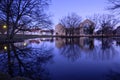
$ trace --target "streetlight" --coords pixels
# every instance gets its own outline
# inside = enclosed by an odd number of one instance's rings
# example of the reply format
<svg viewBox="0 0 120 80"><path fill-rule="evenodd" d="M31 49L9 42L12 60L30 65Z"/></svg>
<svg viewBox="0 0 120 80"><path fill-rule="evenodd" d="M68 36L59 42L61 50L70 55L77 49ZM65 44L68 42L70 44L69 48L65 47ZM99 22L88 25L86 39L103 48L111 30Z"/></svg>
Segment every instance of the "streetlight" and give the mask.
<svg viewBox="0 0 120 80"><path fill-rule="evenodd" d="M6 29L7 27L8 26L4 25L3 28Z"/></svg>
<svg viewBox="0 0 120 80"><path fill-rule="evenodd" d="M4 50L7 50L7 46L4 46Z"/></svg>

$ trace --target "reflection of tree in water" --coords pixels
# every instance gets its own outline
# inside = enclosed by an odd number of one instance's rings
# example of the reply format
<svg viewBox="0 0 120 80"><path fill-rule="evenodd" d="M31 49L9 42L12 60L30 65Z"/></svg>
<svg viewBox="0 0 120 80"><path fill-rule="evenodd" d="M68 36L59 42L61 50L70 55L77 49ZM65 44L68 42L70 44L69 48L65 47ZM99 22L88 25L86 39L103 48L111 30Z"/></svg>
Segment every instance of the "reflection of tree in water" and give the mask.
<svg viewBox="0 0 120 80"><path fill-rule="evenodd" d="M59 52L70 60L73 61L77 60L80 56L80 49L78 45L71 44L69 45L65 45L62 49L61 47L61 52Z"/></svg>
<svg viewBox="0 0 120 80"><path fill-rule="evenodd" d="M111 49L103 50L99 47L101 46L97 46L95 47L93 52L90 52L90 54L88 54L88 58L92 58L90 59L101 61L102 59L102 61L114 59L116 55L117 52L114 47L109 48Z"/></svg>
<svg viewBox="0 0 120 80"><path fill-rule="evenodd" d="M101 47L103 50L108 49L112 46L113 42L113 39L111 38L103 38L101 39L102 45L102 47Z"/></svg>
<svg viewBox="0 0 120 80"><path fill-rule="evenodd" d="M100 44L98 42L97 45L94 48L93 52L91 54L89 54L89 57L93 58L94 60L109 60L115 58L117 52L118 53L118 51L115 49L115 45L113 45L113 40L111 38L102 38L102 39L99 38L98 40L100 40L101 43ZM99 41L98 41L99 42Z"/></svg>
<svg viewBox="0 0 120 80"><path fill-rule="evenodd" d="M101 44L97 43L95 44L97 44L95 47L94 42L95 41L94 38L76 38L78 39L72 38L75 40L72 40L68 39L64 41L64 45L60 48L60 53L70 60L74 61L78 59L79 57L87 59L98 60L108 60L113 59L116 55L117 51L114 46L113 44L113 40L109 38L105 39L107 38L100 39Z"/></svg>
<svg viewBox="0 0 120 80"><path fill-rule="evenodd" d="M79 45L80 43L80 48L89 50L93 50L94 48L94 38L85 38L81 39L81 38L79 39L84 41L81 42L80 40L80 42ZM81 46L81 44L82 44L82 45Z"/></svg>
<svg viewBox="0 0 120 80"><path fill-rule="evenodd" d="M77 60L81 56L81 51L82 51L82 49L87 49L90 50L94 48L93 39L92 40L91 39L88 39L86 40L86 38L82 38L82 40L80 38L66 38L65 42L66 44L60 49L60 53L69 59L69 60L74 61ZM83 48L81 49L81 48ZM87 47L86 47L87 46Z"/></svg>
<svg viewBox="0 0 120 80"><path fill-rule="evenodd" d="M120 37L116 37L118 38L115 38L116 44L118 46L120 46Z"/></svg>
<svg viewBox="0 0 120 80"><path fill-rule="evenodd" d="M47 80L51 78L49 78L49 74L48 72L45 68L45 63L47 63L52 59L53 55L51 53L51 49L47 50L46 49L43 45L42 47L38 49L28 48L29 47L23 48L21 49L16 46L13 45L15 44L7 44L7 52L3 53L5 54L0 54L0 62L1 66L0 67L0 71L7 73L9 73L12 77L17 76L21 76L28 77L34 80Z"/></svg>
<svg viewBox="0 0 120 80"><path fill-rule="evenodd" d="M114 57L117 52L114 47L113 44L113 39L111 38L104 38L102 39L101 50L102 52L101 53L105 60L106 59L113 58L113 55Z"/></svg>

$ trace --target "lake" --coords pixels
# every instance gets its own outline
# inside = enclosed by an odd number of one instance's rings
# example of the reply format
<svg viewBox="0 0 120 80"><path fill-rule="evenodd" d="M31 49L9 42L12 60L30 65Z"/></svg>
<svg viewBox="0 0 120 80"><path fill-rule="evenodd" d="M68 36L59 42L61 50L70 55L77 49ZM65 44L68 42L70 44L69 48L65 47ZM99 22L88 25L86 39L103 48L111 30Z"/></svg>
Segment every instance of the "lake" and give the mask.
<svg viewBox="0 0 120 80"><path fill-rule="evenodd" d="M39 38L24 40L24 42L20 42L5 44L0 44L0 80L1 80L3 76L7 77L9 77L5 75L10 75L10 78L14 78L19 76L33 80L120 80L120 38L92 38L83 37L79 38Z"/></svg>

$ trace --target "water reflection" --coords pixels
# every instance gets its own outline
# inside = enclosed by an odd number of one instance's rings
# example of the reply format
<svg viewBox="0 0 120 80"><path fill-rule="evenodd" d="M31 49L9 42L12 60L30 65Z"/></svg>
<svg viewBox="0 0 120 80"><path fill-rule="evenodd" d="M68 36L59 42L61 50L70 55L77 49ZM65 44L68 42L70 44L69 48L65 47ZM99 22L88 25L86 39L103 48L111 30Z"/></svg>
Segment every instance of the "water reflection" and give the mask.
<svg viewBox="0 0 120 80"><path fill-rule="evenodd" d="M10 75L12 78L16 76L20 76L29 78L33 80L115 80L120 79L119 74L120 76L120 69L119 71L120 63L119 65L120 55L120 51L119 53L120 47L118 43L119 43L119 39L115 38L93 38L82 37L78 38L49 38L51 39L44 38L40 38L25 40L24 42L20 42L7 44L0 44L0 74L2 72ZM115 67L118 66L117 68ZM0 78L1 80L1 75Z"/></svg>
<svg viewBox="0 0 120 80"><path fill-rule="evenodd" d="M55 40L55 44L56 46L59 50L60 54L72 61L76 61L77 59L82 58L96 60L108 60L114 58L117 54L116 55L117 51L116 52L115 48L113 44L113 39L109 38L104 38L96 40L97 39L91 38L82 37L80 38L58 38Z"/></svg>
<svg viewBox="0 0 120 80"><path fill-rule="evenodd" d="M115 38L116 44L118 46L120 46L120 38L118 37L119 38Z"/></svg>
<svg viewBox="0 0 120 80"><path fill-rule="evenodd" d="M53 56L52 51L52 49L48 49L43 47L45 46L41 46L40 48L35 48L31 47L33 48L27 46L28 43L24 42L19 42L19 43L3 44L0 45L0 53L3 53L1 54L0 55L0 65L3 65L1 66L0 67L0 71L6 73L10 74L12 76L10 77L20 76L27 77L33 80L48 80L50 79L48 70L45 68L45 64L51 61L52 61Z"/></svg>

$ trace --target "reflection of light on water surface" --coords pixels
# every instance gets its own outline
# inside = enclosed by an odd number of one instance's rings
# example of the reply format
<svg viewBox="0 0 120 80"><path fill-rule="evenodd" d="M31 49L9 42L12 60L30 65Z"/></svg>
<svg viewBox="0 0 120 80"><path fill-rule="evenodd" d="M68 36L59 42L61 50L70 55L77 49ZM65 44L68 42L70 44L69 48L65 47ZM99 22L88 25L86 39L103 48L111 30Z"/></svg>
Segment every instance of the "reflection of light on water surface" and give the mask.
<svg viewBox="0 0 120 80"><path fill-rule="evenodd" d="M27 44L25 41L23 45L26 46Z"/></svg>

